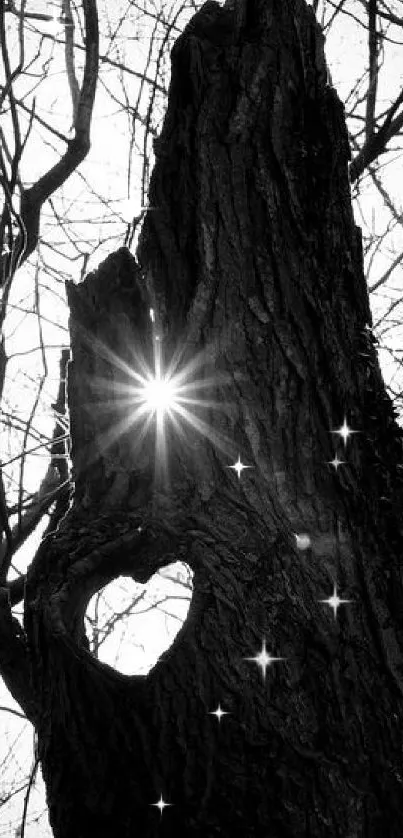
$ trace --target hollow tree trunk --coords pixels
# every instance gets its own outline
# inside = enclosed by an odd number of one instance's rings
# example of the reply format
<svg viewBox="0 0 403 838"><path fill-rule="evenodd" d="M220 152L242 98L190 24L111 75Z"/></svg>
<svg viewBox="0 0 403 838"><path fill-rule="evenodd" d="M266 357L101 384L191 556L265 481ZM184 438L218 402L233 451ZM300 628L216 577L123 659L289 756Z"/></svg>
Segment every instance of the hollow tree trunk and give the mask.
<svg viewBox="0 0 403 838"><path fill-rule="evenodd" d="M43 543L27 578L25 624L36 729L55 838L174 836L221 836L375 838L400 835L403 804L401 712L402 700L401 441L370 337L370 313L363 273L360 235L353 223L348 180L348 146L342 106L326 80L321 41L312 13L301 0L240 0L235 10L208 1L173 47L169 104L150 189L150 204L136 261L125 249L113 254L79 286L70 286L72 349L69 383L74 491L72 507L56 532ZM194 593L189 615L174 644L147 677L125 677L90 657L83 639L83 615L91 594L120 573L144 582L161 566L180 558L194 571ZM191 391L205 401L188 407L207 433L181 418L166 423L166 446L154 447L154 421L143 439L130 402L131 371L139 371L140 354L151 364L158 340L167 364L175 352L178 372L188 365L186 382L204 380L205 388ZM265 641L267 652L280 659L263 670L254 659ZM340 597L350 600L334 612L327 602L336 584ZM345 419L356 432L346 443L335 433ZM232 468L238 457L251 467L238 476ZM150 805L161 798L173 805L161 813ZM220 722L210 713L220 705L228 714Z"/></svg>

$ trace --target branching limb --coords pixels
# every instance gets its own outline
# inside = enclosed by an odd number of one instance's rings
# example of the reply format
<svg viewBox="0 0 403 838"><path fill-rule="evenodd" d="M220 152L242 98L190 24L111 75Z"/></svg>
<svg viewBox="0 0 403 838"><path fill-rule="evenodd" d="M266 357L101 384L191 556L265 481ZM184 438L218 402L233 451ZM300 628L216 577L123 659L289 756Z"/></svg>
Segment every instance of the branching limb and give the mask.
<svg viewBox="0 0 403 838"><path fill-rule="evenodd" d="M35 112L35 110L32 106L28 107L23 101L15 97L14 98L16 105L30 115L31 122L36 122L48 131L54 136L58 139L62 141L66 144L69 142L68 137L63 134L53 127ZM4 133L1 131L1 138L3 142ZM3 89L0 84L0 94Z"/></svg>
<svg viewBox="0 0 403 838"><path fill-rule="evenodd" d="M5 4L4 11L11 13L16 16L20 19L24 20L24 19L37 21L50 22L55 19L54 15L46 13L42 13L29 11L20 9L17 9L15 4L13 0L9 0ZM68 18L66 19L63 14L61 21L69 23Z"/></svg>
<svg viewBox="0 0 403 838"><path fill-rule="evenodd" d="M52 405L56 418L50 452L51 457L48 470L36 494L15 527L10 530L8 539L0 545L0 578L4 585L13 557L17 551L36 528L43 517L54 506L46 533L53 532L69 507L70 487L69 473L67 461L65 425L63 419L66 413L66 373L69 356L69 350L64 350L61 355L59 388L56 402ZM17 604L24 596L24 576L7 583L12 605ZM5 515L8 525L8 516L4 498Z"/></svg>
<svg viewBox="0 0 403 838"><path fill-rule="evenodd" d="M31 685L29 657L27 648L25 635L17 619L12 616L9 594L7 588L0 588L0 673L7 687L30 721L35 723L36 709Z"/></svg>
<svg viewBox="0 0 403 838"><path fill-rule="evenodd" d="M99 32L96 0L83 0L86 39L84 76L78 102L75 123L75 136L68 144L67 149L59 161L31 187L22 193L20 214L24 231L17 238L16 246L10 260L10 255L2 256L8 261L6 274L10 276L25 261L35 248L39 237L40 215L43 204L68 178L85 158L90 148L90 128L98 75L99 55ZM4 268L0 273L4 275Z"/></svg>
<svg viewBox="0 0 403 838"><path fill-rule="evenodd" d="M21 517L21 521L14 527L10 529L8 541L8 549L3 542L0 548L0 579L4 585L11 563L13 557L36 528L43 517L49 510L52 505L62 496L68 493L68 484L60 484L59 478L55 474L53 466L50 466L33 502Z"/></svg>
<svg viewBox="0 0 403 838"><path fill-rule="evenodd" d="M356 180L375 159L387 151L387 143L394 137L396 137L403 126L403 112L395 116L396 113L403 104L403 89L389 109L382 125L364 144L360 151L353 160L350 167L350 179L352 183Z"/></svg>

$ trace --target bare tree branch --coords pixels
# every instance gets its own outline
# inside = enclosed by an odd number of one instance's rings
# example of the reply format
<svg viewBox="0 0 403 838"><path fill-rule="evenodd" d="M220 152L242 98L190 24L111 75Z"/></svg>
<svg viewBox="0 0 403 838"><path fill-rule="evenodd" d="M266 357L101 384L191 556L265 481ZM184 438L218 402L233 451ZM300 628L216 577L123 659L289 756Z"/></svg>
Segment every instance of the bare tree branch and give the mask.
<svg viewBox="0 0 403 838"><path fill-rule="evenodd" d="M28 107L23 101L14 97L15 104L26 112L30 114L33 120L37 122L44 128L51 133L60 140L67 144L69 141L68 137L63 134L55 129L47 122L41 117L33 111L32 107ZM0 86L0 92L4 89Z"/></svg>
<svg viewBox="0 0 403 838"><path fill-rule="evenodd" d="M7 588L0 588L0 674L13 697L22 708L30 721L34 721L36 713L34 697L32 691L29 659L27 651L25 635L17 619L12 616L9 594Z"/></svg>
<svg viewBox="0 0 403 838"><path fill-rule="evenodd" d="M4 11L12 13L21 20L27 19L30 20L34 20L46 22L51 22L54 20L60 20L60 22L67 23L70 21L66 18L63 13L61 17L56 19L54 15L45 13L33 12L24 9L25 2L22 7L23 8L17 9L13 0L8 0L4 7Z"/></svg>
<svg viewBox="0 0 403 838"><path fill-rule="evenodd" d="M16 709L5 706L0 706L0 712L7 712L18 717L22 719L25 719L25 715L17 710L14 710Z"/></svg>
<svg viewBox="0 0 403 838"><path fill-rule="evenodd" d="M49 530L54 529L60 519L68 509L70 483L66 452L66 429L64 419L66 412L66 373L69 356L69 350L64 350L61 355L59 389L57 399L53 407L56 419L50 451L50 463L46 474L36 494L15 527L10 530L7 540L0 544L0 578L4 585L11 564L12 558L35 529L44 516L55 503L55 507L50 521ZM23 580L18 579L8 583L11 602L13 606L23 598ZM8 522L8 513L4 498L5 513Z"/></svg>
<svg viewBox="0 0 403 838"><path fill-rule="evenodd" d="M86 37L84 75L74 123L75 136L68 144L68 148L59 161L31 187L22 192L20 214L23 230L17 238L16 245L11 254L6 254L0 260L1 275L12 276L34 250L38 241L41 209L44 203L69 177L88 154L90 147L90 127L98 75L99 55L99 33L96 0L83 0ZM1 266L5 259L6 265Z"/></svg>
<svg viewBox="0 0 403 838"><path fill-rule="evenodd" d="M368 89L366 103L366 119L365 126L367 143L374 132L376 99L378 78L378 51L376 26L377 6L377 0L369 0L368 5L368 36L369 58L369 74Z"/></svg>
<svg viewBox="0 0 403 838"><path fill-rule="evenodd" d="M376 133L373 133L365 143L350 165L350 179L353 183L376 158L387 151L387 145L390 140L397 135L403 126L403 112L393 119L398 109L403 103L403 89L388 111L383 123Z"/></svg>
<svg viewBox="0 0 403 838"><path fill-rule="evenodd" d="M148 76L143 72L134 70L126 65L109 57L108 55L100 54L99 57L99 61L101 65L105 64L112 67L120 70L127 74L144 81L147 84L154 88L165 96L167 95L167 89L158 83L152 78ZM60 44L65 44L64 40L51 36L47 33L43 33L43 38L48 38L52 37L53 42ZM84 51L86 47L76 42L74 44L74 49Z"/></svg>
<svg viewBox="0 0 403 838"><path fill-rule="evenodd" d="M378 15L391 23L400 27L403 27L403 16L398 16L391 12L389 8L387 8L385 3L381 1L380 5L384 7L383 9L379 8L378 11Z"/></svg>
<svg viewBox="0 0 403 838"><path fill-rule="evenodd" d="M70 21L65 23L65 57L66 71L72 100L73 122L74 123L78 109L80 94L80 89L75 70L74 49L74 22L70 0L63 0L62 5L62 14L65 21Z"/></svg>
<svg viewBox="0 0 403 838"><path fill-rule="evenodd" d="M24 799L24 804L21 825L20 834L20 838L24 838L26 825L28 805L31 792L36 778L39 762L39 758L38 754L34 754L34 761L31 770L29 780Z"/></svg>

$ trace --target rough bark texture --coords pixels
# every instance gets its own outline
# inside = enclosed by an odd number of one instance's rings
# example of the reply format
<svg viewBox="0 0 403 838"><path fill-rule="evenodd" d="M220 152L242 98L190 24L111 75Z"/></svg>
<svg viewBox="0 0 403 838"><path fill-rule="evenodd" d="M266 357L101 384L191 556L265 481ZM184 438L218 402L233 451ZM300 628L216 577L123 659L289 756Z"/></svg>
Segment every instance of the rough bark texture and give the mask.
<svg viewBox="0 0 403 838"><path fill-rule="evenodd" d="M362 265L361 239L352 218L348 176L349 154L342 105L327 84L320 36L311 12L301 0L241 0L235 10L208 1L178 40L172 52L172 79L167 117L156 147L157 158L137 262L125 249L117 252L79 286L69 288L72 342L69 388L75 492L71 508L56 532L45 540L28 577L24 615L39 745L55 838L203 836L390 838L400 836L403 804L401 711L402 703L401 436L384 388L369 330L370 315ZM185 559L194 570L194 594L188 618L172 647L147 677L125 677L91 658L83 640L82 617L92 592L122 572L142 581L173 559ZM205 376L208 407L194 409L214 431L216 444L187 425L182 438L171 426L167 449L168 482L155 476L153 434L139 441L137 427L118 436L113 432L129 413L119 404L117 384L131 381L125 364L135 368L139 352L152 359L151 304L167 359L178 349L181 365L198 356L197 378ZM251 657L259 652L265 637L268 652L285 659L268 668L265 680ZM334 584L351 603L341 607L336 618L323 600L332 594ZM344 447L332 432L345 418L357 432ZM312 547L298 551L294 533L309 532ZM251 468L238 477L229 467L239 455ZM161 814L149 805L161 797L173 805ZM219 704L231 713L220 722L209 713ZM329 464L336 452L347 463L336 470Z"/></svg>

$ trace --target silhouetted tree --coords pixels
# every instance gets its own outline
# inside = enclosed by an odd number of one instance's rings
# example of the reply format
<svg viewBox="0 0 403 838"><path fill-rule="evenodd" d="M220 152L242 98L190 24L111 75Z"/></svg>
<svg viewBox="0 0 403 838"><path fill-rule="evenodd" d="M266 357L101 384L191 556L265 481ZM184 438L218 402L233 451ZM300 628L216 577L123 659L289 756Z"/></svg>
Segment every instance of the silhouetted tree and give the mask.
<svg viewBox="0 0 403 838"><path fill-rule="evenodd" d="M1 670L9 688L35 726L55 838L166 835L283 837L335 835L398 838L403 805L401 764L402 630L401 434L383 384L371 335L371 318L363 272L361 239L352 217L348 170L349 152L342 105L327 81L320 28L302 0L241 0L223 7L208 1L174 44L168 112L155 148L157 158L137 260L124 248L113 254L79 286L69 286L72 350L68 381L74 487L72 505L56 531L46 537L29 570L26 584L24 633L13 623L5 589L1 621ZM194 593L189 615L175 642L147 677L125 677L93 658L86 647L83 618L90 596L121 573L142 582L175 558L185 560L194 571ZM158 351L166 370L173 359L188 388L194 422L152 419L147 435L134 419L141 357L151 366ZM231 467L238 458L250 468L238 475ZM173 805L162 812L150 805L161 800ZM219 707L230 714L220 720L211 714ZM343 443L342 428L356 431ZM279 660L265 664L264 651Z"/></svg>

